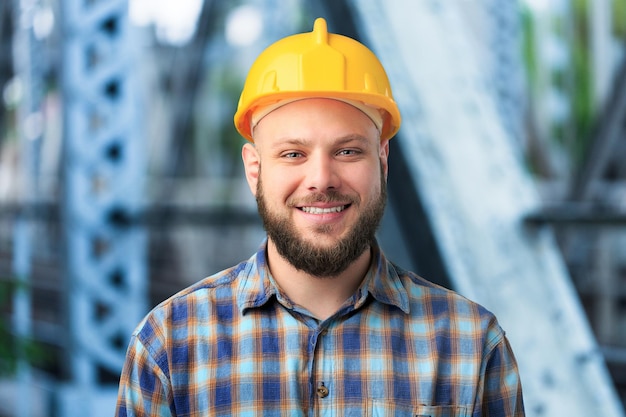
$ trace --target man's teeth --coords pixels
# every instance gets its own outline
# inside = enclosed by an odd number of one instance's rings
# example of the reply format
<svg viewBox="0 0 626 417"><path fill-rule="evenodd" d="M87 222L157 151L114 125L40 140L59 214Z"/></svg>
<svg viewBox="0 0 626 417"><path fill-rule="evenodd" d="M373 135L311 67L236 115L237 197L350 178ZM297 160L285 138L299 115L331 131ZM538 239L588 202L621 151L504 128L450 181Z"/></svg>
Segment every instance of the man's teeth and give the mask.
<svg viewBox="0 0 626 417"><path fill-rule="evenodd" d="M336 213L340 212L344 210L346 206L340 206L328 208L310 207L305 207L307 206L303 207L302 206L302 211L312 214L321 214Z"/></svg>

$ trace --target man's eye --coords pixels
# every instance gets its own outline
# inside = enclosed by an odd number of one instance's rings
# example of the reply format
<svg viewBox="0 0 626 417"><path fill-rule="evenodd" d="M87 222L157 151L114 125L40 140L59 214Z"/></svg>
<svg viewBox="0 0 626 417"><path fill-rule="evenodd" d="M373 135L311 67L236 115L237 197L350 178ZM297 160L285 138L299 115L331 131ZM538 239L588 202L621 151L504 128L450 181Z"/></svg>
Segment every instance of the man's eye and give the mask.
<svg viewBox="0 0 626 417"><path fill-rule="evenodd" d="M289 152L284 154L283 153L283 157L288 158L297 158L301 156L302 156L302 154L298 152Z"/></svg>
<svg viewBox="0 0 626 417"><path fill-rule="evenodd" d="M344 149L339 152L339 155L354 155L359 153L357 150L353 149Z"/></svg>

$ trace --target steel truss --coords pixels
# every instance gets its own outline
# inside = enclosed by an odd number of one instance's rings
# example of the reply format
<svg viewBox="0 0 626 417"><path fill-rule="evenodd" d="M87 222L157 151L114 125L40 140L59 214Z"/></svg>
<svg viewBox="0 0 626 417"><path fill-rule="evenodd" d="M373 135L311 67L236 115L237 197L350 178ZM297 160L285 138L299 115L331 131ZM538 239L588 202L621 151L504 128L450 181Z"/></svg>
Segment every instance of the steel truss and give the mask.
<svg viewBox="0 0 626 417"><path fill-rule="evenodd" d="M65 115L64 184L64 202L63 219L65 224L68 310L68 324L72 337L68 358L71 368L72 384L60 395L61 415L92 415L99 410L110 413L110 409L93 407L100 399L106 375L119 375L129 335L146 310L146 233L142 227L123 222L141 209L145 162L138 94L133 79L136 74L136 52L129 21L127 0L103 0L97 1L63 0L64 34L63 77Z"/></svg>
<svg viewBox="0 0 626 417"><path fill-rule="evenodd" d="M524 227L524 221L541 203L533 182L526 170L513 139L515 129L507 129L497 106L492 77L481 59L463 2L443 0L391 2L364 0L351 0L358 25L387 69L394 89L395 97L403 111L403 127L397 139L413 180L417 185L454 288L462 294L479 302L496 313L516 352L523 382L527 416L577 416L596 415L620 417L624 415L601 354L550 229L532 230ZM490 19L501 18L506 11L501 10Z"/></svg>

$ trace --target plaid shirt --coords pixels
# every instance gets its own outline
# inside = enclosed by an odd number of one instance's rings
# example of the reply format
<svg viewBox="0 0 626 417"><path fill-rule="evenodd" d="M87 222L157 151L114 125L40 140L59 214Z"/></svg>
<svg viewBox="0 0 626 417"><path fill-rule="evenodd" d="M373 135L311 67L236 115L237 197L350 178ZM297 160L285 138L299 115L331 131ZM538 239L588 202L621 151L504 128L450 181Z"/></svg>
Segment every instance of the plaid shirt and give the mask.
<svg viewBox="0 0 626 417"><path fill-rule="evenodd" d="M491 416L524 416L520 381L514 357L503 331L490 312L458 295L399 268L387 260L378 247L374 247L372 267L358 290L334 316L320 322L280 292L268 272L264 245L249 260L197 283L158 305L140 324L131 339L120 383L116 416Z"/></svg>

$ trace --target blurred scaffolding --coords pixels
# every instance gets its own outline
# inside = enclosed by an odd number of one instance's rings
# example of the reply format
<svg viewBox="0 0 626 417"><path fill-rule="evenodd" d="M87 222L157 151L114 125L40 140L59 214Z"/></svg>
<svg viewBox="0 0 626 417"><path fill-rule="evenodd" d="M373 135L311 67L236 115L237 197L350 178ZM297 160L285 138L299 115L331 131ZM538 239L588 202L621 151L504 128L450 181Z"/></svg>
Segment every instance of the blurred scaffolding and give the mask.
<svg viewBox="0 0 626 417"><path fill-rule="evenodd" d="M327 0L316 2L297 0L189 0L176 2L139 0L8 0L0 2L0 289L0 417L111 415L124 353L130 332L149 308L193 282L248 257L265 237L243 175L239 155L242 142L231 122L247 68L263 47L288 34L310 30L315 16L326 16L330 30L357 38L372 48L386 65L405 121L401 133L392 142L388 209L380 231L382 245L395 261L484 304L498 315L508 333L520 362L529 416L622 415L626 394L626 205L626 66L623 61L626 0L481 1L441 0Z"/></svg>

